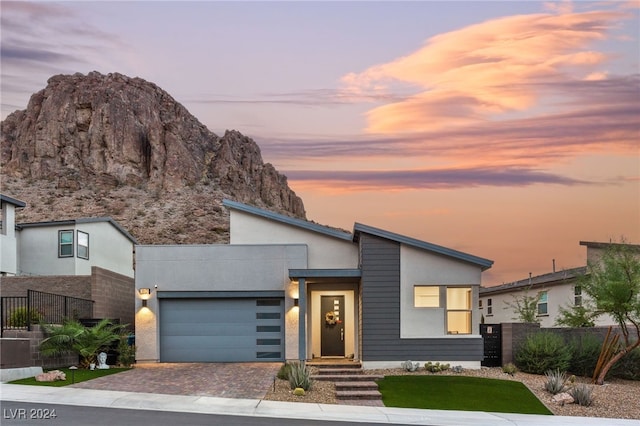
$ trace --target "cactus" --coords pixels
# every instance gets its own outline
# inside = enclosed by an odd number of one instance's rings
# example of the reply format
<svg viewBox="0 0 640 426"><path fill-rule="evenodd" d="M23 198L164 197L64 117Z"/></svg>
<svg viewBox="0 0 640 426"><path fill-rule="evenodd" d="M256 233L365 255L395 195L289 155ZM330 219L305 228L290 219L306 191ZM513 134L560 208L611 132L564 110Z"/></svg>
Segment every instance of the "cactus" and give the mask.
<svg viewBox="0 0 640 426"><path fill-rule="evenodd" d="M407 371L412 372L416 371L419 367L419 363L414 363L410 360L407 360L401 364L402 368L406 370Z"/></svg>

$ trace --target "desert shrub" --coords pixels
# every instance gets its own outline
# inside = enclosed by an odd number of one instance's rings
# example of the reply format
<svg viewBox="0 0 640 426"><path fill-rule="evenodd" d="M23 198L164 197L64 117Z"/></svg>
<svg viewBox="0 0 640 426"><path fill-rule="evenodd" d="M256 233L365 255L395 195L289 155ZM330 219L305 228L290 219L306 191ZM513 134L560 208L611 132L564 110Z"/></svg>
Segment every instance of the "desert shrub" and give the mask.
<svg viewBox="0 0 640 426"><path fill-rule="evenodd" d="M505 373L513 376L518 370L516 366L512 363L508 363L503 366L502 367L502 371Z"/></svg>
<svg viewBox="0 0 640 426"><path fill-rule="evenodd" d="M118 354L118 363L125 367L130 367L135 361L135 346L128 343L128 337L124 336L126 337L121 337L117 348Z"/></svg>
<svg viewBox="0 0 640 426"><path fill-rule="evenodd" d="M277 374L277 378L278 378L282 380L288 380L289 378L289 373L291 369L291 364L287 363L284 363L280 368Z"/></svg>
<svg viewBox="0 0 640 426"><path fill-rule="evenodd" d="M11 311L8 320L8 326L13 327L27 327L27 320L30 316L30 324L37 324L42 320L42 315L38 311L33 309L29 311L26 307L17 307Z"/></svg>
<svg viewBox="0 0 640 426"><path fill-rule="evenodd" d="M630 380L640 380L640 348L636 348L636 349L627 354L616 363L610 372L610 376Z"/></svg>
<svg viewBox="0 0 640 426"><path fill-rule="evenodd" d="M569 346L571 350L571 358L568 371L580 376L588 377L592 376L600 353L602 344L601 341L592 335L585 334L575 338L570 342Z"/></svg>
<svg viewBox="0 0 640 426"><path fill-rule="evenodd" d="M291 389L301 388L307 391L311 388L312 382L310 375L310 371L304 362L291 362L290 365L289 377L288 377Z"/></svg>
<svg viewBox="0 0 640 426"><path fill-rule="evenodd" d="M559 370L550 370L546 372L545 371L546 381L544 386L546 391L547 391L554 395L563 392L566 388L566 383L568 379L566 373Z"/></svg>
<svg viewBox="0 0 640 426"><path fill-rule="evenodd" d="M430 362L427 362L424 367L426 371L433 372L439 372L447 370L450 368L450 364L441 364L438 362L434 363Z"/></svg>
<svg viewBox="0 0 640 426"><path fill-rule="evenodd" d="M592 392L593 389L585 384L578 384L570 389L569 394L574 398L574 403L578 404L582 406L588 406L592 405L594 398Z"/></svg>
<svg viewBox="0 0 640 426"><path fill-rule="evenodd" d="M402 362L401 366L403 369L409 372L413 372L417 370L419 367L419 363L414 363L410 360L409 360Z"/></svg>
<svg viewBox="0 0 640 426"><path fill-rule="evenodd" d="M528 336L518 349L515 355L515 364L521 371L534 374L543 374L549 370L557 370L566 371L569 365L571 358L571 349L566 345L561 337L551 332L543 331Z"/></svg>

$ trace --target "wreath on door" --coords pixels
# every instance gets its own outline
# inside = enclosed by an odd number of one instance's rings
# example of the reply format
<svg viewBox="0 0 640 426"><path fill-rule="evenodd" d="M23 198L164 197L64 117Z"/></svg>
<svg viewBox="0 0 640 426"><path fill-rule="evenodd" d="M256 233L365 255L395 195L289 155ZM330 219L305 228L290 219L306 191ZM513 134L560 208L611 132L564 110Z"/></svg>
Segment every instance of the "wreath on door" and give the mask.
<svg viewBox="0 0 640 426"><path fill-rule="evenodd" d="M334 312L332 311L330 311L325 314L325 323L328 325L335 325L337 322L336 316Z"/></svg>

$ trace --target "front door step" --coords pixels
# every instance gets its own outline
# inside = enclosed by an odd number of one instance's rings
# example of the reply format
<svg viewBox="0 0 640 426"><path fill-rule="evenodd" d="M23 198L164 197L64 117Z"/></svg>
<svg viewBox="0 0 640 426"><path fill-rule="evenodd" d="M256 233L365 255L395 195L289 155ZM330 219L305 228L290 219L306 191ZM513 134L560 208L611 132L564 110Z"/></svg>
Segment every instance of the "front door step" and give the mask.
<svg viewBox="0 0 640 426"><path fill-rule="evenodd" d="M325 381L334 381L336 389L336 399L343 400L376 401L381 400L381 395L378 390L378 386L375 380L382 379L384 376L376 375L370 375L364 374L360 362L340 362L332 363L324 361L317 363L307 363L307 365L317 368L317 374L311 376L311 379Z"/></svg>

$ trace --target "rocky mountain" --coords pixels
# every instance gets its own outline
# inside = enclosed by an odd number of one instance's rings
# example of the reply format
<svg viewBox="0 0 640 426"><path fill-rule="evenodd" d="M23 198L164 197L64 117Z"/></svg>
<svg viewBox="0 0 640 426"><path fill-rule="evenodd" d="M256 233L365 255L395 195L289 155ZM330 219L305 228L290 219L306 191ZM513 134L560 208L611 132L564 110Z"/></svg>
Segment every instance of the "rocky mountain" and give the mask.
<svg viewBox="0 0 640 426"><path fill-rule="evenodd" d="M50 78L46 88L32 96L26 109L12 113L1 124L0 152L2 164L0 175L2 193L27 202L27 207L18 212L17 222L59 220L81 217L110 216L117 220L143 244L200 243L224 242L228 240L228 215L221 206L222 199L227 198L305 219L304 203L288 186L287 179L270 164L264 164L258 144L237 131L227 131L222 138L211 132L166 92L154 84L139 78L132 78L116 73L105 75L93 71L88 74L60 75Z"/></svg>

